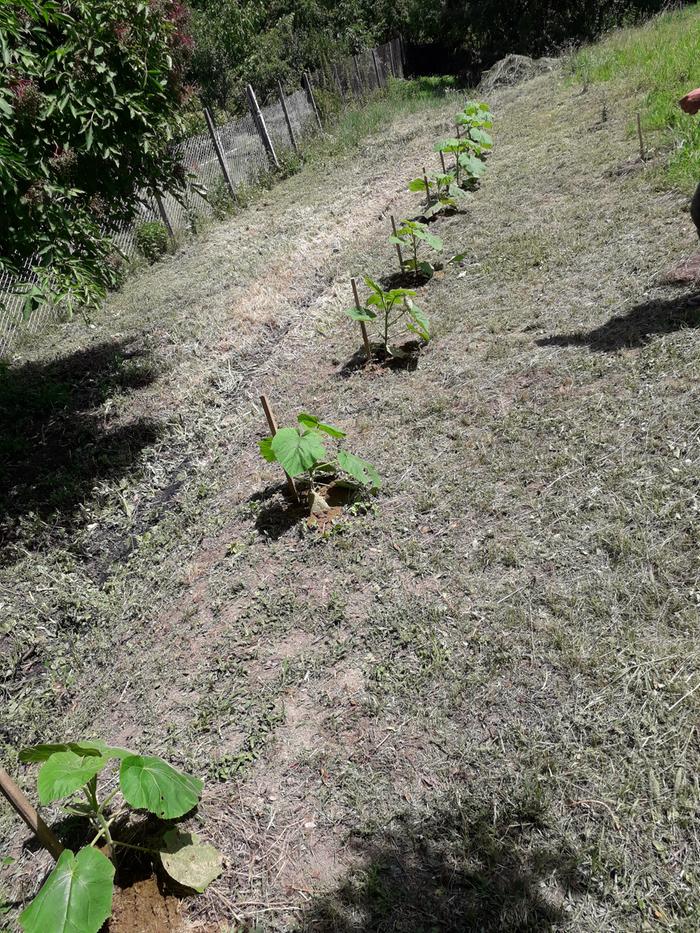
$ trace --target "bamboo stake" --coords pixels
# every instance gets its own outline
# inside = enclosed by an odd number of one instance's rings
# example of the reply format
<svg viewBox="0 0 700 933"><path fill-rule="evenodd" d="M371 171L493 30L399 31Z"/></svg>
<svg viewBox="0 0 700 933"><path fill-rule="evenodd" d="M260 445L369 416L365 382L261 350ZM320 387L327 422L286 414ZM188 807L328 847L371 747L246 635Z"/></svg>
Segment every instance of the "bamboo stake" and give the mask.
<svg viewBox="0 0 700 933"><path fill-rule="evenodd" d="M53 832L44 822L28 799L13 780L1 766L0 769L0 791L21 818L36 836L41 845L57 860L65 849Z"/></svg>
<svg viewBox="0 0 700 933"><path fill-rule="evenodd" d="M395 245L401 272L403 273L404 269L404 261L403 261L401 245L397 242ZM394 237L398 237L397 229L394 216L392 215L390 216L391 222Z"/></svg>
<svg viewBox="0 0 700 933"><path fill-rule="evenodd" d="M265 395L260 395L261 404L265 414L271 434L274 438L277 432L277 425L271 408L268 400ZM299 495L293 478L285 471L285 476L289 490L295 501L299 502Z"/></svg>
<svg viewBox="0 0 700 933"><path fill-rule="evenodd" d="M372 350L364 320L359 322L367 359L369 362L372 357ZM351 282L355 304L355 305L358 310L362 308L359 297L356 280L353 276Z"/></svg>

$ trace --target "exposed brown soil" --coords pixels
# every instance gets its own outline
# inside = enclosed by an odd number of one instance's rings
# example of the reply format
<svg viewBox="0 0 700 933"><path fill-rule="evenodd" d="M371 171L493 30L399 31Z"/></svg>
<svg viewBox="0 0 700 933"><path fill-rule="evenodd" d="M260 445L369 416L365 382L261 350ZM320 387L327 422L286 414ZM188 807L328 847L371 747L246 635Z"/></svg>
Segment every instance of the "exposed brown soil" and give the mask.
<svg viewBox="0 0 700 933"><path fill-rule="evenodd" d="M116 888L114 894L112 916L105 926L105 931L112 933L187 933L191 928L182 909L182 903L178 898L164 893L154 875L123 889Z"/></svg>

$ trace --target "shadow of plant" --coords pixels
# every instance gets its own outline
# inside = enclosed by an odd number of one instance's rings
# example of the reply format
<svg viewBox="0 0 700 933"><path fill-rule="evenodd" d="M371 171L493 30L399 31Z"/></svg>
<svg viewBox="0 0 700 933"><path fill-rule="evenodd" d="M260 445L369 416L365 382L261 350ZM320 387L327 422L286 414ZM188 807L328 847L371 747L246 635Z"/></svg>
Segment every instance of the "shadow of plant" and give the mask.
<svg viewBox="0 0 700 933"><path fill-rule="evenodd" d="M151 362L122 341L104 343L49 362L28 362L18 366L4 365L0 370L0 545L15 539L17 520L30 515L45 521L50 518L59 522L71 519L77 507L90 493L97 481L117 477L128 470L143 448L156 440L160 432L158 423L139 417L111 428L103 406L112 396L147 386L154 380L156 374Z"/></svg>
<svg viewBox="0 0 700 933"><path fill-rule="evenodd" d="M588 346L592 352L614 352L622 349L639 347L649 342L653 336L673 333L684 328L700 328L700 292L668 299L655 299L635 305L627 314L614 317L601 326L587 333L582 332L549 336L536 341L539 346Z"/></svg>
<svg viewBox="0 0 700 933"><path fill-rule="evenodd" d="M450 802L422 819L410 813L393 821L390 829L378 835L355 841L354 848L365 861L337 890L320 898L305 913L298 928L299 933L386 933L457 933L501 931L544 931L558 929L567 918L566 898L586 890L587 876L580 856L547 825L541 801L535 798L512 801L473 801L454 796Z"/></svg>

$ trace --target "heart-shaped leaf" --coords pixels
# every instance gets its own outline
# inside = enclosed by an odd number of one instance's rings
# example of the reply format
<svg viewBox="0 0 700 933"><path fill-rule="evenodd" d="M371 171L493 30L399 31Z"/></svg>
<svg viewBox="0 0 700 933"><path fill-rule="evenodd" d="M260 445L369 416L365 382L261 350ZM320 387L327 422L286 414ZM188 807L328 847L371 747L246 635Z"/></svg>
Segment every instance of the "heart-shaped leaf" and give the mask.
<svg viewBox="0 0 700 933"><path fill-rule="evenodd" d="M300 413L297 419L300 424L307 428L320 431L332 437L339 438L343 438L346 436L344 432L333 426L322 422L314 416L304 413Z"/></svg>
<svg viewBox="0 0 700 933"><path fill-rule="evenodd" d="M52 744L42 744L22 749L19 754L19 760L24 763L32 763L45 761L57 752L71 751L77 754L123 758L133 753L126 749L108 746L100 740L88 740L84 741Z"/></svg>
<svg viewBox="0 0 700 933"><path fill-rule="evenodd" d="M20 924L25 933L97 933L111 913L113 889L114 866L101 852L91 847L85 847L78 852L77 857L71 850L64 850L40 891L29 906L23 910L19 917Z"/></svg>
<svg viewBox="0 0 700 933"><path fill-rule="evenodd" d="M297 476L310 469L318 463L328 459L325 449L318 435L314 432L301 433L293 428L283 428L276 433L272 440L271 446L279 462L287 473L293 477Z"/></svg>
<svg viewBox="0 0 700 933"><path fill-rule="evenodd" d="M377 489L382 484L379 475L373 465L349 452L342 450L338 454L338 462L341 468L358 482L363 485Z"/></svg>
<svg viewBox="0 0 700 933"><path fill-rule="evenodd" d="M163 866L170 877L180 884L201 893L222 872L222 856L212 845L201 842L196 834L183 832L175 828L164 834L160 855Z"/></svg>
<svg viewBox="0 0 700 933"><path fill-rule="evenodd" d="M122 761L120 769L120 788L126 802L136 808L148 810L163 819L175 819L185 814L198 803L203 785L201 779L182 773L158 757L132 755Z"/></svg>
<svg viewBox="0 0 700 933"><path fill-rule="evenodd" d="M44 805L69 795L81 788L100 772L110 759L110 756L81 750L75 751L69 750L55 752L45 761L38 775L37 788L40 802Z"/></svg>

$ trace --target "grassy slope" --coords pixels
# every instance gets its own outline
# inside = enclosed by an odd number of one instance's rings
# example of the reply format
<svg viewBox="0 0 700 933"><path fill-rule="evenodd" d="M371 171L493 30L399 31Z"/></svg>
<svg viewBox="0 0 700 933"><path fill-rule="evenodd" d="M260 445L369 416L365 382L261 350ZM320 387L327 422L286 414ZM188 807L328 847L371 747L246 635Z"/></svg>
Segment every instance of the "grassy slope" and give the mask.
<svg viewBox="0 0 700 933"><path fill-rule="evenodd" d="M342 317L349 274L390 269L395 257L385 237L389 212L405 216L416 204L403 188L446 127L452 104L402 116L384 136L287 181L233 223L128 284L90 333L73 325L16 361L17 399L34 399L33 419L80 480L51 520L39 510L57 464L30 460L13 512L21 526L2 572L9 664L7 744L93 732L162 753L208 777L201 830L227 853L227 873L192 906L193 916L259 919L264 928L318 931L514 929L628 930L697 928L698 692L698 401L697 294L661 284L660 273L691 250L694 239L677 193L650 194L644 173L616 173L635 148L627 134L631 107L625 82L581 90L552 75L495 96L497 146L484 184L465 214L438 221L448 250L470 252L466 267L432 282L420 299L437 332L416 373L337 375L358 344ZM264 429L255 397L265 389L285 421L304 408L340 424L385 479L378 507L321 541L287 525L275 470L259 460L254 442ZM19 849L22 831L13 836L10 889L38 863ZM77 353L67 369L47 369L49 359Z"/></svg>
<svg viewBox="0 0 700 933"><path fill-rule="evenodd" d="M700 84L700 4L696 3L685 9L674 11L652 19L645 27L615 31L604 41L584 49L573 58L572 69L576 78L585 83L613 82L617 92L623 82L639 103L645 129L650 136L651 143L673 148L665 176L674 184L686 190L693 189L700 178L700 119L684 114L678 106L678 100ZM630 133L636 133L636 124L630 127Z"/></svg>

